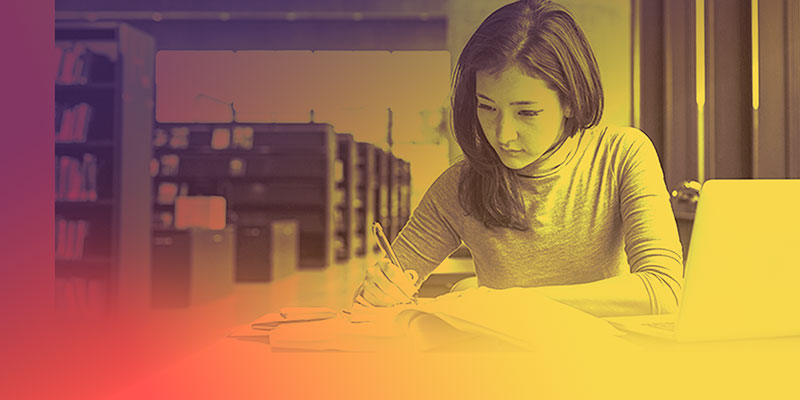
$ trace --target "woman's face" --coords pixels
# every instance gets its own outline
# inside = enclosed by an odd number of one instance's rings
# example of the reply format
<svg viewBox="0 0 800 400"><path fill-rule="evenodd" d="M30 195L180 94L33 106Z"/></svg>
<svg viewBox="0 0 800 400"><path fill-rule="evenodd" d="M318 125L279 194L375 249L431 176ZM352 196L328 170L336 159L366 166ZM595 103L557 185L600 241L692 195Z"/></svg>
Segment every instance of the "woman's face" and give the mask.
<svg viewBox="0 0 800 400"><path fill-rule="evenodd" d="M529 76L515 66L496 74L478 71L476 75L477 116L486 138L506 167L517 170L521 169L538 160L561 136L565 112L562 108L556 92L547 87L545 81Z"/></svg>

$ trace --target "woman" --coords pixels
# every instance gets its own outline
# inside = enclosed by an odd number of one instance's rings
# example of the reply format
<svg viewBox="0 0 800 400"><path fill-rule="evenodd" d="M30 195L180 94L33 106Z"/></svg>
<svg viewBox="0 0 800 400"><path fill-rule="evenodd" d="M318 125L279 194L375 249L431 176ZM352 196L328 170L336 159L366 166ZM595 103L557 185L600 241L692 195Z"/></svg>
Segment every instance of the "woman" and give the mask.
<svg viewBox="0 0 800 400"><path fill-rule="evenodd" d="M472 252L478 284L494 289L523 287L597 316L667 313L677 309L682 287L682 250L657 154L650 140L638 129L598 126L603 106L603 94L596 60L586 38L570 14L561 6L546 0L533 0L510 3L488 16L467 43L456 65L453 86L453 127L465 158L450 167L433 183L393 245L402 268L417 270L422 280L463 242ZM360 291L363 301L379 307L408 302L405 278L385 259L368 269Z"/></svg>

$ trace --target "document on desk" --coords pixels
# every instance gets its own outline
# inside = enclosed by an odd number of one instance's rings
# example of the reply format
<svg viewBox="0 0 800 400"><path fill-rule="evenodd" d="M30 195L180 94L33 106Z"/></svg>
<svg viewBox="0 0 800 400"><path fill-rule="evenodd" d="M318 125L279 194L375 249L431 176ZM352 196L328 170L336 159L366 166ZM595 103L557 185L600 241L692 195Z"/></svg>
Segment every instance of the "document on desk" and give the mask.
<svg viewBox="0 0 800 400"><path fill-rule="evenodd" d="M534 349L542 343L562 343L572 345L581 341L613 338L622 334L605 321L573 308L520 288L493 290L485 288L476 288L459 292L451 293L415 304L403 305L387 308L358 306L340 313L334 317L299 323L280 324L269 331L270 343L274 348L286 348L310 350L377 351L391 350L402 351L425 350L419 348L419 342L411 338L426 332L414 332L413 315L428 314L436 317L462 332L499 339L524 349Z"/></svg>

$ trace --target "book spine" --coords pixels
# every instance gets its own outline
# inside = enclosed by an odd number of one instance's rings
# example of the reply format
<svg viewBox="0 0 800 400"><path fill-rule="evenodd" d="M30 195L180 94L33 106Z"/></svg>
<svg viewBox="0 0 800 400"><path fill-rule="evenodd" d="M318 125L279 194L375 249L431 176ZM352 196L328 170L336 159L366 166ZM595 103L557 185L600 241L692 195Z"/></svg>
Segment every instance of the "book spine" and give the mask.
<svg viewBox="0 0 800 400"><path fill-rule="evenodd" d="M81 166L80 162L78 160L71 157L67 157L68 161L68 172L67 195L67 200L72 201L77 201L81 200L82 179Z"/></svg>
<svg viewBox="0 0 800 400"><path fill-rule="evenodd" d="M72 260L76 259L75 248L76 250L77 242L76 238L77 232L77 226L76 221L70 219L67 223L65 250L64 258L67 260Z"/></svg>
<svg viewBox="0 0 800 400"><path fill-rule="evenodd" d="M75 125L75 113L73 107L66 107L63 112L61 119L61 123L59 131L58 140L60 142L72 142L74 123Z"/></svg>
<svg viewBox="0 0 800 400"><path fill-rule="evenodd" d="M65 51L64 47L56 45L55 48L55 64L54 62L56 80L58 80L60 76L64 60L64 55Z"/></svg>
<svg viewBox="0 0 800 400"><path fill-rule="evenodd" d="M75 123L72 132L73 137L71 141L83 143L87 141L88 129L92 111L92 107L87 103L80 103L74 107Z"/></svg>
<svg viewBox="0 0 800 400"><path fill-rule="evenodd" d="M84 220L77 220L77 232L76 255L76 259L82 259L84 255L85 243L86 239L88 235L88 222Z"/></svg>
<svg viewBox="0 0 800 400"><path fill-rule="evenodd" d="M73 80L72 73L74 69L77 56L76 52L74 47L70 47L64 49L62 62L60 66L60 72L58 77L55 83L62 84L72 84Z"/></svg>
<svg viewBox="0 0 800 400"><path fill-rule="evenodd" d="M62 218L56 218L56 235L55 254L56 258L61 259L65 257L65 247L67 232L67 221Z"/></svg>
<svg viewBox="0 0 800 400"><path fill-rule="evenodd" d="M76 54L75 59L71 73L70 84L85 84L87 83L84 77L84 70L86 62L86 49L84 45L80 43L76 43L74 49Z"/></svg>
<svg viewBox="0 0 800 400"><path fill-rule="evenodd" d="M58 174L59 180L56 195L56 200L66 200L69 176L69 172L70 158L66 156L60 156L57 161L59 170Z"/></svg>
<svg viewBox="0 0 800 400"><path fill-rule="evenodd" d="M97 164L96 157L92 154L86 153L83 157L83 162L81 166L82 177L81 181L82 181L80 200L85 201L97 201L97 184L96 180L97 176Z"/></svg>

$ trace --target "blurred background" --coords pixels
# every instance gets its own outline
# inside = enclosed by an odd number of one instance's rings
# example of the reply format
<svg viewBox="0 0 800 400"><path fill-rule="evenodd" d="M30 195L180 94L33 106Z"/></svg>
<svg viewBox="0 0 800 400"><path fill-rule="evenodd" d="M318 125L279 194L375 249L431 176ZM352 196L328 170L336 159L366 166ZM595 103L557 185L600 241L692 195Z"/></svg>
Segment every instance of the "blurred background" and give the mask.
<svg viewBox="0 0 800 400"><path fill-rule="evenodd" d="M391 239L399 232L430 183L461 154L449 131L450 73L461 48L482 19L505 1L429 0L276 1L220 0L137 1L59 0L55 1L56 256L55 304L66 315L94 318L125 309L183 310L236 298L234 322L244 322L280 304L342 306L362 268L380 255L368 228L372 221L381 221ZM598 58L606 97L603 124L636 126L649 135L659 152L684 246L688 248L698 185L711 178L800 178L800 4L792 0L562 0L583 28ZM472 273L468 250L460 249L428 280L422 292L433 296L447 290L454 280Z"/></svg>

